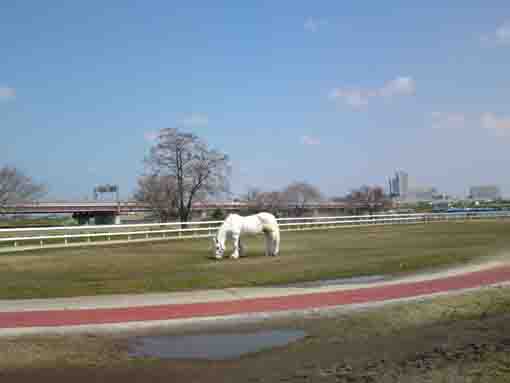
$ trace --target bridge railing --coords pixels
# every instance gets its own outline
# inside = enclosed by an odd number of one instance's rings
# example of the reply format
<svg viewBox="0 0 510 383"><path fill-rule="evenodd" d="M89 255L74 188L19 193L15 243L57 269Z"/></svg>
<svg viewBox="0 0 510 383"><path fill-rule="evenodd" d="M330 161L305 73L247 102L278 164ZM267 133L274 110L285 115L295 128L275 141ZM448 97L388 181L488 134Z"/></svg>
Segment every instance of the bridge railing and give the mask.
<svg viewBox="0 0 510 383"><path fill-rule="evenodd" d="M179 222L139 224L69 226L38 228L16 228L0 229L0 247L3 251L40 248L51 246L57 247L118 242L165 240L171 240L212 237L223 221L193 221L184 223ZM351 216L314 217L282 218L278 219L280 231L322 230L375 225L416 224L423 224L444 221L477 220L481 219L510 218L510 212L458 212L456 213L436 213L382 214Z"/></svg>

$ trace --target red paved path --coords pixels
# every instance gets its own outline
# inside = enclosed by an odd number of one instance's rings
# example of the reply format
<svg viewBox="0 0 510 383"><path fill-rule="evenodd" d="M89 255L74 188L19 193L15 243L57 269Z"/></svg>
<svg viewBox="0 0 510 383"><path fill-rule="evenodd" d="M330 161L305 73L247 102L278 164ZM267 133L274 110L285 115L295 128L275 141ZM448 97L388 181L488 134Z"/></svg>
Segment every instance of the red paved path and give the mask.
<svg viewBox="0 0 510 383"><path fill-rule="evenodd" d="M330 292L319 292L288 296L235 300L229 301L163 305L126 308L37 311L13 312L0 312L0 329L10 328L63 326L68 325L102 324L191 318L280 311L309 309L323 307L383 301L393 299L404 298L469 288L510 281L510 265L471 273L426 281L410 282L400 284Z"/></svg>

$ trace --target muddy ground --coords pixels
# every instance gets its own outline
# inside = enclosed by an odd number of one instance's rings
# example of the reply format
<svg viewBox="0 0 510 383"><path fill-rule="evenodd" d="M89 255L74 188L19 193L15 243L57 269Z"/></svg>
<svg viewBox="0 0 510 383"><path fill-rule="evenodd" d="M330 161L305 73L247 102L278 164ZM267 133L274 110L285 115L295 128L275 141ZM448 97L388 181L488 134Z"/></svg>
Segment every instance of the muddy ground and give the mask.
<svg viewBox="0 0 510 383"><path fill-rule="evenodd" d="M0 339L0 382L97 382L101 381L142 382L300 382L510 382L510 288L491 288L476 293L448 296L420 302L395 304L352 312L336 311L242 323L223 322L217 325L209 323L198 328L162 329L126 334L61 336ZM165 360L154 358L134 358L129 356L130 348L138 336L151 335L199 334L251 332L269 329L298 329L306 331L307 337L287 346L266 350L224 361L190 360Z"/></svg>

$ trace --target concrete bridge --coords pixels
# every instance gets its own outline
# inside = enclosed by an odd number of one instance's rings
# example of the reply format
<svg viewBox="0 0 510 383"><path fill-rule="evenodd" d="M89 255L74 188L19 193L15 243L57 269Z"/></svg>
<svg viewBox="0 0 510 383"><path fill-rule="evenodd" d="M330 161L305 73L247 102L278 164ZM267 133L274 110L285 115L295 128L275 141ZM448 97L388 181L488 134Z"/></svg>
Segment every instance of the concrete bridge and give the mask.
<svg viewBox="0 0 510 383"><path fill-rule="evenodd" d="M98 224L105 224L120 223L120 216L138 212L147 213L152 211L149 205L145 203L134 201L107 202L103 201L83 201L79 202L44 202L22 203L9 205L2 208L3 213L12 215L21 214L71 214L81 224L87 223L92 219ZM304 210L306 215L315 215L324 214L329 215L358 214L364 212L374 212L391 207L389 202L379 202L347 201L345 202L332 202L310 203L305 205ZM265 208L255 203L247 202L197 202L193 204L192 212L194 217L206 218L208 214L216 209L220 209L226 212L236 212L240 213ZM278 206L278 210L288 215L292 215L298 208L292 204Z"/></svg>

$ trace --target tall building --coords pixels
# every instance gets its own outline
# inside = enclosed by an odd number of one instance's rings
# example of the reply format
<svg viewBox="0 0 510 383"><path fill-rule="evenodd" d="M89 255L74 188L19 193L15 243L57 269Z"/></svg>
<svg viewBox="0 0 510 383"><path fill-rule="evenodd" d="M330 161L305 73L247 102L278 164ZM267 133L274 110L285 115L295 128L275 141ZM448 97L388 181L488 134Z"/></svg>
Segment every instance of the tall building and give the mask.
<svg viewBox="0 0 510 383"><path fill-rule="evenodd" d="M396 178L389 177L391 178L388 179L389 187L389 194L391 197L398 196L398 182L396 182Z"/></svg>
<svg viewBox="0 0 510 383"><path fill-rule="evenodd" d="M474 200L496 200L501 198L501 194L498 186L492 185L483 185L479 186L474 186L470 188L470 198Z"/></svg>
<svg viewBox="0 0 510 383"><path fill-rule="evenodd" d="M407 195L409 190L408 174L406 172L402 171L397 171L396 174L397 179L398 177L399 189L399 195L403 197Z"/></svg>
<svg viewBox="0 0 510 383"><path fill-rule="evenodd" d="M408 174L403 171L398 171L395 173L395 177L389 179L389 183L390 193L391 196L404 197L406 196L409 190L408 179Z"/></svg>

